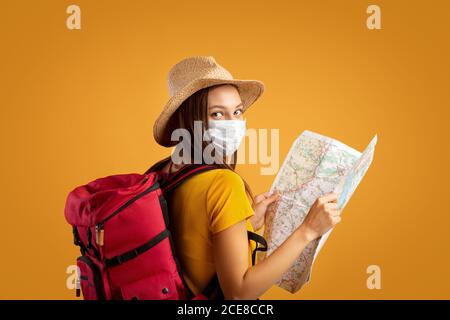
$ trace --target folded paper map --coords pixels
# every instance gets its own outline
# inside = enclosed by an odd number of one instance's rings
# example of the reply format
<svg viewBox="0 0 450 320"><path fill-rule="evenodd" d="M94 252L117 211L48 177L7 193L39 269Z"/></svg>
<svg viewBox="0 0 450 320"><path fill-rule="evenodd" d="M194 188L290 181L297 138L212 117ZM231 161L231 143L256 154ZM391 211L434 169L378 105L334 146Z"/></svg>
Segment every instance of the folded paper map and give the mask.
<svg viewBox="0 0 450 320"><path fill-rule="evenodd" d="M268 244L268 252L259 254L258 259L260 260L269 255L286 240L303 221L309 210L317 198L331 192L335 192L338 196L338 208L342 211L367 171L373 159L375 146L377 142L376 135L362 153L334 139L309 131L304 131L293 144L271 187L271 192L278 190L281 194L281 198L269 207L266 215L265 234ZM309 243L291 268L281 278L277 285L292 293L297 291L310 280L311 268L318 253L332 230L331 229L321 237Z"/></svg>

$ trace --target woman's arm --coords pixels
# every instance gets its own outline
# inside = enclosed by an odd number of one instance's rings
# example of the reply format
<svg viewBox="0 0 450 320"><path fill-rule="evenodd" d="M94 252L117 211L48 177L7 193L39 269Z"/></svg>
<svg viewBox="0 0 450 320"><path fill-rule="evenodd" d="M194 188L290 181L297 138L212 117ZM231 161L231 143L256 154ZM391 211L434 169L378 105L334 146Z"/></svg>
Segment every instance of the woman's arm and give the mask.
<svg viewBox="0 0 450 320"><path fill-rule="evenodd" d="M335 194L330 194L318 199L314 204L301 226L279 247L269 256L260 263L250 268L248 266L248 241L245 221L240 222L218 233L213 236L214 254L216 269L220 283L225 299L256 299L264 293L281 278L284 273L290 268L308 243L323 234L340 221L339 213L337 207Z"/></svg>

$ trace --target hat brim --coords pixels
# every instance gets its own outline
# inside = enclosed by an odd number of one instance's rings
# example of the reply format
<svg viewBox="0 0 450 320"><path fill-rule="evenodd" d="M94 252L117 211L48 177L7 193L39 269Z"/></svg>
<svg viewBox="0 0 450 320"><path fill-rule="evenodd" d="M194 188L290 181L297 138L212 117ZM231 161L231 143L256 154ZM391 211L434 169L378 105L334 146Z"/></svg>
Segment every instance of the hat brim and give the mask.
<svg viewBox="0 0 450 320"><path fill-rule="evenodd" d="M171 116L186 99L199 90L216 85L225 84L232 84L237 86L243 105L243 112L250 106L261 96L264 91L264 84L260 81L256 80L222 79L198 79L180 90L168 101L162 112L154 123L153 130L154 137L157 143L163 146L168 147L175 145L177 143L170 140L170 135L165 132L168 123Z"/></svg>

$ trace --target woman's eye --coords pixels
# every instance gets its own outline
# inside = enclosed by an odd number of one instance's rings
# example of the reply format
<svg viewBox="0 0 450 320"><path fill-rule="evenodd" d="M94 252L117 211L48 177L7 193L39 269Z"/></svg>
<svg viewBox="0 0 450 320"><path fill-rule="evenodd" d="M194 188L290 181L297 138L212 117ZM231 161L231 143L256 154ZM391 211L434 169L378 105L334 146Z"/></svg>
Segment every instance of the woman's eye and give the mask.
<svg viewBox="0 0 450 320"><path fill-rule="evenodd" d="M215 112L211 113L211 115L213 118L217 118L222 116L222 113L220 112Z"/></svg>
<svg viewBox="0 0 450 320"><path fill-rule="evenodd" d="M235 110L234 114L237 115L241 115L242 114L242 110L240 109L236 109L238 110Z"/></svg>

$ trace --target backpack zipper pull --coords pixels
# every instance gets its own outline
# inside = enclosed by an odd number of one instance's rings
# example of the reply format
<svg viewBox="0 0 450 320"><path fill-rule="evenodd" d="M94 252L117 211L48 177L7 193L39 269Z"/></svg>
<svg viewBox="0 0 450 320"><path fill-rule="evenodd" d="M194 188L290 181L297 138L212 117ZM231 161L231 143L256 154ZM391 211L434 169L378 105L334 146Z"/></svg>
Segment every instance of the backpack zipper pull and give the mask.
<svg viewBox="0 0 450 320"><path fill-rule="evenodd" d="M102 246L104 245L104 231L103 224L99 223L101 224L96 225L95 229L96 233L96 241L97 245Z"/></svg>

